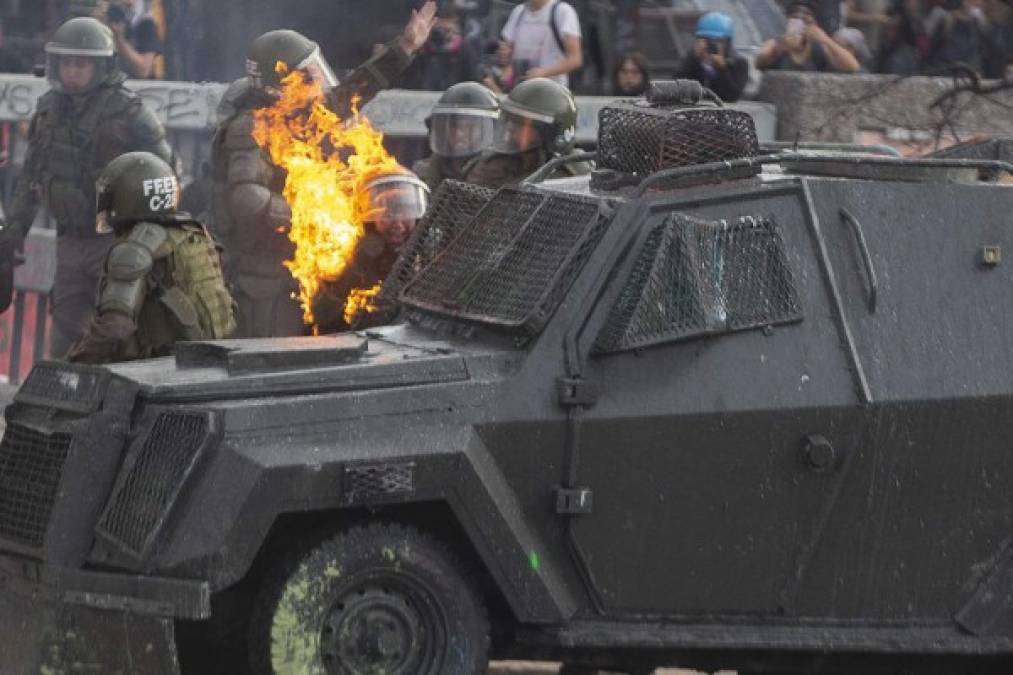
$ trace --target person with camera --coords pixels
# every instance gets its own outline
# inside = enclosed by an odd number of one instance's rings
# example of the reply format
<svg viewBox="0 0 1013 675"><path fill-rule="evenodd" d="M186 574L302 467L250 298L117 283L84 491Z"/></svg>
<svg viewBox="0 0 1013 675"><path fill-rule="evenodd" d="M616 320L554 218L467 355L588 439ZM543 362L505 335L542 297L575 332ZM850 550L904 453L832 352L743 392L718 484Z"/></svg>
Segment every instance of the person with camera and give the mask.
<svg viewBox="0 0 1013 675"><path fill-rule="evenodd" d="M678 74L679 78L696 80L719 96L723 101L733 102L739 99L748 81L749 73L748 60L735 52L732 43L734 31L734 22L728 15L718 12L710 12L703 15L697 23L693 51L686 57Z"/></svg>
<svg viewBox="0 0 1013 675"><path fill-rule="evenodd" d="M428 41L420 51L419 57L421 74L418 88L430 91L442 91L457 83L479 79L481 75L479 66L480 60L474 47L463 35L459 17L456 7L449 3L438 6L436 20Z"/></svg>
<svg viewBox="0 0 1013 675"><path fill-rule="evenodd" d="M581 68L583 64L583 53L580 23L576 10L564 0L525 0L512 11L501 33L499 52L501 62L510 64L513 84L533 78L550 78L565 87L569 87L568 74Z"/></svg>
<svg viewBox="0 0 1013 675"><path fill-rule="evenodd" d="M121 67L128 77L136 79L160 79L164 74L162 55L164 50L155 21L138 10L137 4L132 0L96 0L91 15L105 23L112 31L116 45ZM80 1L76 4L82 6L89 4Z"/></svg>
<svg viewBox="0 0 1013 675"><path fill-rule="evenodd" d="M786 13L788 17L785 34L779 38L768 40L763 44L756 57L756 66L762 70L780 70L855 73L862 68L854 55L835 41L818 23L816 5L812 0L794 0L788 4Z"/></svg>

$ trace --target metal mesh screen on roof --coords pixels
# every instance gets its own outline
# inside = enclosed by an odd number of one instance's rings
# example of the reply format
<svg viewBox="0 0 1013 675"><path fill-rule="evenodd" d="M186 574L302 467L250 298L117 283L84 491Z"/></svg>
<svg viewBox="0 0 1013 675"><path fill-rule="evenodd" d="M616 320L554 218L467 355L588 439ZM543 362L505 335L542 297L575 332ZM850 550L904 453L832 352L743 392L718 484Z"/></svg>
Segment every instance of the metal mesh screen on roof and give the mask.
<svg viewBox="0 0 1013 675"><path fill-rule="evenodd" d="M438 258L409 284L402 295L402 301L410 306L443 314L508 327L522 327L529 333L537 332L552 312L607 228L608 220L600 215L598 201L580 197L504 188L500 190Z"/></svg>
<svg viewBox="0 0 1013 675"><path fill-rule="evenodd" d="M802 316L793 276L787 262L781 238L774 219L746 217L731 223L724 221L709 222L674 213L651 232L637 258L632 271L595 345L596 353L623 351L696 336L798 321Z"/></svg>
<svg viewBox="0 0 1013 675"><path fill-rule="evenodd" d="M658 108L617 101L601 109L599 115L598 167L623 173L645 176L663 169L757 156L760 149L752 116L744 112L720 108L702 107Z"/></svg>
<svg viewBox="0 0 1013 675"><path fill-rule="evenodd" d="M176 413L164 413L159 415L143 444L134 456L132 465L126 467L115 488L97 528L98 533L139 559L144 558L165 521L190 472L196 463L209 435L209 420L206 414Z"/></svg>
<svg viewBox="0 0 1013 675"><path fill-rule="evenodd" d="M404 246L402 252L391 271L383 283L375 303L378 309L388 315L396 313L398 297L407 284L423 269L435 260L472 220L481 209L495 194L495 190L454 180L444 180L436 190L425 215L419 222Z"/></svg>

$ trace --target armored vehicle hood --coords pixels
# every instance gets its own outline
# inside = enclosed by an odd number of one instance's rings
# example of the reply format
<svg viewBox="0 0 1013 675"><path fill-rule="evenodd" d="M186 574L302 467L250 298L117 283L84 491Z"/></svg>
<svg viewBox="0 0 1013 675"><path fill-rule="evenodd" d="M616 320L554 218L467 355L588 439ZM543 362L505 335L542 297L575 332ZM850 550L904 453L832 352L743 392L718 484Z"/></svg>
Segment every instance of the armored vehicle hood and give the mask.
<svg viewBox="0 0 1013 675"><path fill-rule="evenodd" d="M273 396L331 391L372 389L456 381L468 378L462 354L439 342L423 346L401 343L378 332L368 334L348 334L318 337L191 342L178 345L174 357L117 364L106 367L114 374L137 384L142 395L150 399L162 401L186 401Z"/></svg>

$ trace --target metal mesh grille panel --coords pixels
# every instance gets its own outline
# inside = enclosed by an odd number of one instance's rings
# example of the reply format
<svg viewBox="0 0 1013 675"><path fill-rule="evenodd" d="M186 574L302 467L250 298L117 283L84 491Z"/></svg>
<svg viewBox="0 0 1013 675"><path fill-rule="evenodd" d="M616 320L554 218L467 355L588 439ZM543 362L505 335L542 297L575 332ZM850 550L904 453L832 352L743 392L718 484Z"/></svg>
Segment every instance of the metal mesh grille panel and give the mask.
<svg viewBox="0 0 1013 675"><path fill-rule="evenodd" d="M623 173L645 176L662 169L756 156L760 153L754 122L749 114L743 112L719 108L682 108L668 109L643 107L625 103L615 103L602 109L599 114L598 166Z"/></svg>
<svg viewBox="0 0 1013 675"><path fill-rule="evenodd" d="M597 202L567 196L503 189L478 214L473 221L433 264L421 272L405 291L402 299L410 305L460 317L505 326L523 326L534 332L551 312L598 242L608 223L602 222Z"/></svg>
<svg viewBox="0 0 1013 675"><path fill-rule="evenodd" d="M0 536L22 544L37 548L42 546L65 463L71 444L71 435L60 433L47 435L15 423L9 423L0 446Z"/></svg>
<svg viewBox="0 0 1013 675"><path fill-rule="evenodd" d="M376 303L381 309L389 311L404 288L419 272L434 261L461 232L496 192L491 189L453 180L444 180L437 189L425 215L420 221L405 245L402 253L384 282Z"/></svg>
<svg viewBox="0 0 1013 675"><path fill-rule="evenodd" d="M800 320L802 316L792 273L787 263L782 240L773 219L743 218L736 222L707 222L674 213L651 232L638 256L631 274L596 342L595 351L601 353L627 350L700 335L727 332Z"/></svg>
<svg viewBox="0 0 1013 675"><path fill-rule="evenodd" d="M150 545L168 514L209 433L209 422L206 415L167 413L159 416L127 471L120 479L98 527L99 531L137 556L142 556Z"/></svg>
<svg viewBox="0 0 1013 675"><path fill-rule="evenodd" d="M345 497L348 502L356 502L386 495L408 492L414 490L414 463L402 463L400 464L391 464L356 466L347 467L345 475Z"/></svg>

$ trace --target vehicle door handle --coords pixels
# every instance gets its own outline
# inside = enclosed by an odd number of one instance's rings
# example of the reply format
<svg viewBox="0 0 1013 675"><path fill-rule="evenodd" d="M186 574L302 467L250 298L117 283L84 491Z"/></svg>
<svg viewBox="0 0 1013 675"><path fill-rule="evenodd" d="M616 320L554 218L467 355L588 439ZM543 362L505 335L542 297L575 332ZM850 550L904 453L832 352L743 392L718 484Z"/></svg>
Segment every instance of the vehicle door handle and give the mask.
<svg viewBox="0 0 1013 675"><path fill-rule="evenodd" d="M857 241L865 268L868 284L868 293L867 304L870 314L876 311L878 296L878 283L876 274L865 236L860 223L847 209L841 207L840 212L843 222L851 227Z"/></svg>

